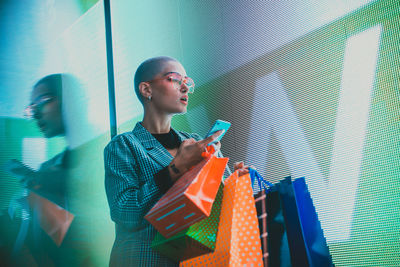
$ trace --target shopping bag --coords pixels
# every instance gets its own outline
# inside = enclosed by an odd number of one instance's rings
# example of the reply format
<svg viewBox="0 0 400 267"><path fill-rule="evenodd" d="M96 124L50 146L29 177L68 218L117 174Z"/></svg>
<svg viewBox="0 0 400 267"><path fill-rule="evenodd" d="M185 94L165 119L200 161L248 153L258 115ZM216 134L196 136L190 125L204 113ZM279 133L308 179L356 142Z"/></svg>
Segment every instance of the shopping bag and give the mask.
<svg viewBox="0 0 400 267"><path fill-rule="evenodd" d="M304 178L297 179L292 183L291 177L287 177L277 185L282 204L282 211L284 218L287 234L287 238L292 266L333 266L333 262L319 221L304 179Z"/></svg>
<svg viewBox="0 0 400 267"><path fill-rule="evenodd" d="M300 223L308 259L310 266L333 266L333 262L324 236L323 231L314 206L304 178L297 178L292 183L291 179L286 179L284 182L289 189L291 183L293 188ZM290 240L292 235L287 235Z"/></svg>
<svg viewBox="0 0 400 267"><path fill-rule="evenodd" d="M68 211L47 199L42 197L34 192L30 192L28 196L28 202L31 208L38 215L40 227L50 236L57 246L60 246L74 218L74 215Z"/></svg>
<svg viewBox="0 0 400 267"><path fill-rule="evenodd" d="M152 248L167 257L177 262L202 255L203 254L214 251L220 215L223 192L223 182L221 184L216 197L214 201L210 216L198 222L177 234L169 238L165 238L159 233L157 233L152 243Z"/></svg>
<svg viewBox="0 0 400 267"><path fill-rule="evenodd" d="M267 246L268 254L267 259L268 265L266 265L270 267L291 266L291 260L287 237L286 225L282 211L282 203L280 195L278 189L279 183L273 186L266 194L265 205L266 203L267 223L266 221L267 229Z"/></svg>
<svg viewBox="0 0 400 267"><path fill-rule="evenodd" d="M146 215L145 217L166 239L189 227L195 223L209 216L212 208L213 203L222 180L223 174L229 158L219 158L212 154L183 175L165 194L153 207Z"/></svg>
<svg viewBox="0 0 400 267"><path fill-rule="evenodd" d="M251 183L249 173L238 178L238 172L234 172L231 176L226 179L223 194L220 221L218 231L216 244L214 252L197 257L181 262L179 266L263 266L261 251L261 245L259 237L259 231L257 218L254 199L252 193Z"/></svg>

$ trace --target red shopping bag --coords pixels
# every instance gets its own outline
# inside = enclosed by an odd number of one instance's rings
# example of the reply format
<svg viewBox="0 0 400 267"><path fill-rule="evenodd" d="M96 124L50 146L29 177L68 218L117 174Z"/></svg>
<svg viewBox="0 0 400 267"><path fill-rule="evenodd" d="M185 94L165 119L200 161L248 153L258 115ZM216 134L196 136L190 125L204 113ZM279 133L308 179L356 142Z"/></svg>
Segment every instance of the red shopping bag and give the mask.
<svg viewBox="0 0 400 267"><path fill-rule="evenodd" d="M229 158L218 158L214 154L201 162L182 176L165 194L144 217L165 237L168 238L210 215L213 203L219 188L228 159Z"/></svg>
<svg viewBox="0 0 400 267"><path fill-rule="evenodd" d="M258 222L252 188L249 174L239 177L237 171L224 181L225 183L221 210L221 214L216 243L215 251L211 253L180 262L180 266L263 266L261 246Z"/></svg>
<svg viewBox="0 0 400 267"><path fill-rule="evenodd" d="M210 216L194 224L193 225L168 239L163 237L160 233L157 233L152 243L152 248L167 257L178 263L183 260L185 260L205 254L214 251L220 215L223 192L223 182L221 184L214 202L213 205Z"/></svg>
<svg viewBox="0 0 400 267"><path fill-rule="evenodd" d="M28 201L30 206L35 212L39 214L39 224L44 231L50 236L57 246L60 246L74 218L73 214L54 203L47 199L42 197L35 193L30 192L28 197Z"/></svg>

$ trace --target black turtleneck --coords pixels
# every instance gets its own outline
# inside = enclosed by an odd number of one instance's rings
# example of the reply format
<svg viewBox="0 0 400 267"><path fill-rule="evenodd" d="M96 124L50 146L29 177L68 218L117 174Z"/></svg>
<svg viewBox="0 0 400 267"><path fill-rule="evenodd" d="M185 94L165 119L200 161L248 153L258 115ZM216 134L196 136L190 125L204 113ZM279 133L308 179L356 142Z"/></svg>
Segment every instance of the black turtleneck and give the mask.
<svg viewBox="0 0 400 267"><path fill-rule="evenodd" d="M177 134L171 128L170 131L167 133L157 134L153 134L152 132L153 137L154 137L167 149L171 149L178 148L180 145L180 140Z"/></svg>
<svg viewBox="0 0 400 267"><path fill-rule="evenodd" d="M168 133L158 134L152 134L154 138L155 138L167 149L172 149L177 148L180 146L181 142L177 134L171 128ZM161 192L164 193L168 191L168 189L172 187L173 183L167 166L154 175L154 179Z"/></svg>

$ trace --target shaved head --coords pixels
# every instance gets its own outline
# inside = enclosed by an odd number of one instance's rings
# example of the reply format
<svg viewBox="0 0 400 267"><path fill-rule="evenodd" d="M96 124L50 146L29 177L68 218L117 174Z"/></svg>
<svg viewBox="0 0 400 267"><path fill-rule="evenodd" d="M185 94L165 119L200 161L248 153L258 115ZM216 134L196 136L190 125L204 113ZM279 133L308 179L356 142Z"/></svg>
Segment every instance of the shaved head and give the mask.
<svg viewBox="0 0 400 267"><path fill-rule="evenodd" d="M140 94L139 87L139 83L151 80L158 74L162 71L167 62L173 61L176 62L180 62L175 59L171 57L163 56L159 56L161 57L156 57L148 59L141 63L137 69L134 78L134 84L135 92L137 96L141 103L143 103L143 102L142 98L144 97Z"/></svg>
<svg viewBox="0 0 400 267"><path fill-rule="evenodd" d="M55 74L53 74L46 76L41 79L35 84L33 88L34 88L42 84L43 84L47 85L50 91L53 95L57 97L61 100L62 96L62 84L63 74L59 73Z"/></svg>

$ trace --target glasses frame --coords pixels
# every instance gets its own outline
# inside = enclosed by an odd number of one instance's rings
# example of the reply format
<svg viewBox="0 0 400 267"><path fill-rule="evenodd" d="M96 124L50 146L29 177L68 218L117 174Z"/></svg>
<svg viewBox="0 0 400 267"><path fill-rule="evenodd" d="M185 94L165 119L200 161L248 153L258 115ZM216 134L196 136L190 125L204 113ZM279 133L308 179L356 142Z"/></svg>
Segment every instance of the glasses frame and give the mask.
<svg viewBox="0 0 400 267"><path fill-rule="evenodd" d="M152 83L150 82L153 82L158 81L166 79L170 79L171 82L176 82L181 86L183 82L184 83L188 89L189 94L190 93L194 93L194 90L195 84L192 78L191 78L187 76L183 76L180 74L176 72L171 72L163 74L163 77L150 80L144 82ZM176 75L181 77L181 79L173 79L175 78L168 75Z"/></svg>
<svg viewBox="0 0 400 267"><path fill-rule="evenodd" d="M24 116L28 118L34 118L36 114L39 110L41 111L44 107L46 105L51 102L55 100L55 97L51 95L47 95L42 97L37 101L27 106L24 110Z"/></svg>

